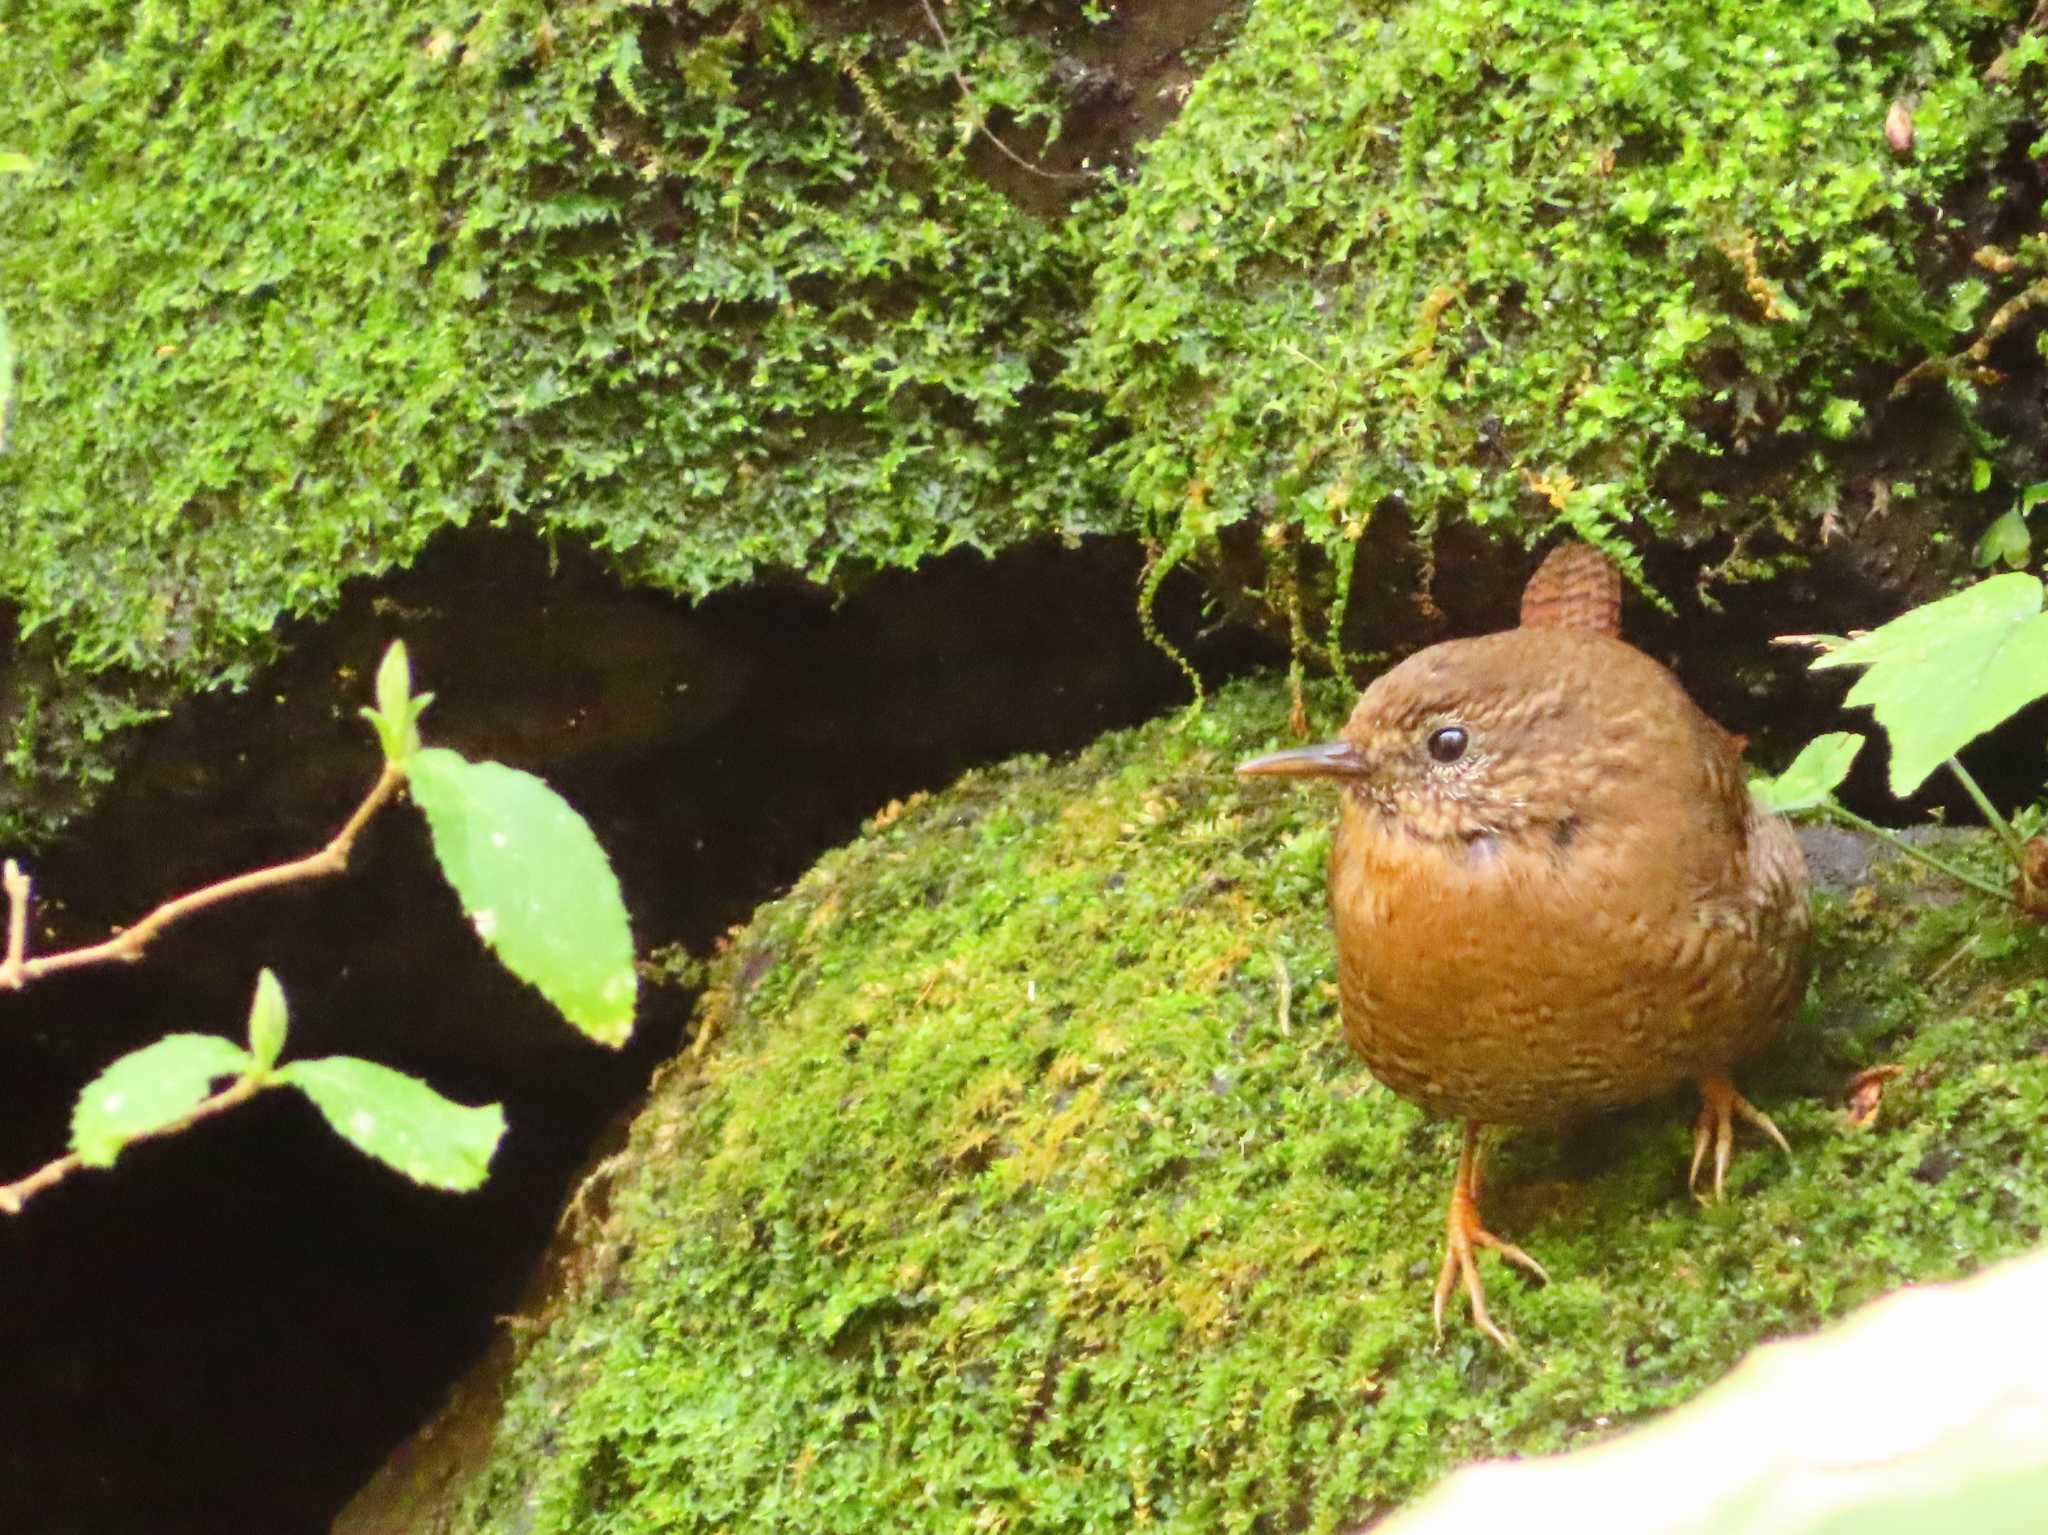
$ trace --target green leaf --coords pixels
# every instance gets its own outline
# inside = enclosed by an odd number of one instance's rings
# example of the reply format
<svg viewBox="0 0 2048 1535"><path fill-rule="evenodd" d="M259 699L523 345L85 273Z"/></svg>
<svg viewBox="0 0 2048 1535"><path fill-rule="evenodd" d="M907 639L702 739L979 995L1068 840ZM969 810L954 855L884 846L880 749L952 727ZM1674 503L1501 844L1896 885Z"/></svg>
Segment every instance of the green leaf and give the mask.
<svg viewBox="0 0 2048 1535"><path fill-rule="evenodd" d="M1781 815L1812 808L1824 802L1844 779L1866 739L1861 734L1839 732L1822 735L1809 742L1788 767L1778 776L1752 778L1750 789L1765 806Z"/></svg>
<svg viewBox="0 0 2048 1535"><path fill-rule="evenodd" d="M336 1056L292 1063L278 1073L278 1080L302 1090L337 1133L367 1154L423 1185L455 1191L473 1190L486 1179L489 1164L506 1126L500 1105L468 1107L449 1100L418 1079L376 1063L352 1057Z"/></svg>
<svg viewBox="0 0 2048 1535"><path fill-rule="evenodd" d="M176 1033L118 1059L83 1089L73 1111L71 1145L86 1166L110 1166L125 1143L160 1130L181 1118L206 1098L215 1079L242 1075L252 1064L249 1054L231 1042L213 1035Z"/></svg>
<svg viewBox="0 0 2048 1535"><path fill-rule="evenodd" d="M1911 611L1815 660L1814 670L1854 665L1869 668L1846 697L1850 706L1869 706L1891 740L1890 786L1895 796L1909 796L1933 771L1975 737L1997 726L2022 706L2048 693L2048 616L2041 613L2042 584L2030 574L2010 573L1995 576L1952 596Z"/></svg>
<svg viewBox="0 0 2048 1535"><path fill-rule="evenodd" d="M288 1015L285 997L280 984L271 970L265 968L260 971L249 1017L250 1052L255 1070L267 1072L278 1060L286 1038Z"/></svg>
<svg viewBox="0 0 2048 1535"><path fill-rule="evenodd" d="M0 151L0 175L23 174L33 169L35 163L31 157L18 151Z"/></svg>
<svg viewBox="0 0 2048 1535"><path fill-rule="evenodd" d="M427 817L437 858L479 934L509 969L541 991L572 1025L599 1042L616 1048L630 1035L637 990L629 923L616 878L597 840L581 817L539 778L494 762L470 762L450 750L421 750L407 769L413 796Z"/></svg>
<svg viewBox="0 0 2048 1535"><path fill-rule="evenodd" d="M2021 512L2014 508L1994 521L1979 540L1975 553L1975 563L1980 569L2001 561L2011 568L2024 567L2030 555L2030 537L2027 524Z"/></svg>

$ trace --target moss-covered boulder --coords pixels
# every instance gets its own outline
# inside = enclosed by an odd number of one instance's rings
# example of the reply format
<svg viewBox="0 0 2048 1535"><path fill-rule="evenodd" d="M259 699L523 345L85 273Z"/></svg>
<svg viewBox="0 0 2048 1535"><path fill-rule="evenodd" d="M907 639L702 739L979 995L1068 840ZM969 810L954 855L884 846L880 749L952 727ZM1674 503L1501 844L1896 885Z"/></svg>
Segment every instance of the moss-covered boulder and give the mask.
<svg viewBox="0 0 2048 1535"><path fill-rule="evenodd" d="M1710 579L1772 570L1853 522L1853 546L1923 553L1946 528L1973 534L2033 479L2032 308L2003 311L2048 264L2028 149L2048 60L2019 0L1714 0L1658 9L1579 0L1082 4L973 0L845 8L793 0L357 5L298 15L273 8L40 0L0 35L4 162L0 291L20 360L0 487L8 538L0 600L29 647L0 664L0 827L11 836L57 820L78 780L106 771L105 740L185 688L246 680L290 617L329 611L347 580L411 561L444 528L511 521L588 543L627 578L695 596L772 575L824 582L948 550L1109 531L1158 541L1152 577L1256 527L1255 555L1218 585L1294 635L1337 634L1369 523L1412 537L1427 567L1441 526L1525 539L1561 518L1630 565L1653 542L1720 535ZM1909 151L1883 130L1894 107L1914 122ZM1894 534L1885 511L1938 505Z"/></svg>
<svg viewBox="0 0 2048 1535"><path fill-rule="evenodd" d="M771 573L825 582L846 567L910 566L936 553L1123 526L1091 447L1104 425L1090 399L1062 380L1095 247L1064 205L1099 184L1055 139L1075 102L1099 84L1154 81L1081 17L1055 28L1029 0L949 3L942 29L918 5L860 8L722 0L690 5L384 3L319 9L41 0L0 31L1 149L27 156L27 172L0 175L0 292L19 362L0 477L0 613L32 646L0 661L0 831L31 831L63 809L34 783L100 771L104 737L183 689L244 681L275 649L281 619L330 611L348 580L410 562L447 527L514 521L592 546L628 579L695 596ZM997 138L1051 193L1029 208L984 171ZM1169 57L1220 8L1211 0L1153 39ZM1087 137L1113 155L1143 114Z"/></svg>
<svg viewBox="0 0 2048 1535"><path fill-rule="evenodd" d="M1212 549L1224 530L1251 523L1275 550L1313 551L1317 592L1342 610L1360 538L1375 518L1397 522L1428 547L1439 527L1467 521L1514 533L1562 520L1624 561L1652 541L1724 535L1717 577L1755 573L1822 541L1838 523L1929 492L1962 499L1991 486L2003 413L1977 411L1984 368L1926 369L1900 402L1891 391L1918 364L1959 351L1999 303L2037 275L2043 251L1994 248L2039 233L2039 188L2007 162L2038 101L2040 40L2005 55L2027 7L1965 0L1707 0L1655 7L1586 0L1415 0L1375 6L1257 0L1237 39L1149 151L1099 264L1081 371L1131 429L1115 450L1130 498L1174 556ZM2020 484L2036 476L2023 435L2008 468ZM1911 122L1911 144L1885 130L1891 112ZM2023 345L1998 364L2033 365ZM1299 601L1283 578L1275 605Z"/></svg>
<svg viewBox="0 0 2048 1535"><path fill-rule="evenodd" d="M29 628L55 627L73 661L211 677L244 664L281 615L324 608L347 577L405 561L447 523L525 515L549 531L580 534L638 577L693 594L744 580L765 566L822 575L844 560L906 565L937 549L1103 525L1107 500L1067 441L1077 402L1056 381L1079 318L1073 293L1088 254L977 175L959 117L970 109L1036 145L1066 110L1049 45L1024 33L1026 6L989 0L954 6L943 39L912 6L847 17L829 8L754 4L381 4L314 11L47 1L0 34L0 81L13 108L5 136L33 167L0 183L0 281L21 356L12 450L0 463L11 538L0 590Z"/></svg>
<svg viewBox="0 0 2048 1535"><path fill-rule="evenodd" d="M1727 1205L1700 1207L1684 1186L1691 1102L1661 1102L1567 1135L1508 1136L1492 1162L1490 1222L1540 1255L1554 1277L1541 1289L1497 1270L1494 1303L1528 1353L1505 1355L1460 1321L1436 1344L1427 1310L1457 1134L1374 1083L1339 1038L1322 879L1332 809L1322 795L1241 788L1229 766L1282 734L1286 691L1264 682L1228 688L1203 711L1111 737L1068 761L1019 760L885 813L733 937L715 968L691 1052L663 1073L609 1180L609 1209L563 1256L565 1284L526 1343L488 1453L460 1498L411 1508L391 1528L508 1532L738 1530L1335 1530L1406 1498L1459 1461L1579 1443L1695 1393L1760 1339L1803 1329L1913 1278L1956 1275L2039 1239L2048 1210L2048 990L2038 979L2048 944L1975 905L1871 869L1854 843L1822 847L1840 893L1823 898L1821 978L1805 1014L1744 1085L1790 1135L1795 1161L1755 1144L1737 1157ZM1904 1066L1873 1128L1850 1128L1836 1096L1851 1070L1880 1060Z"/></svg>

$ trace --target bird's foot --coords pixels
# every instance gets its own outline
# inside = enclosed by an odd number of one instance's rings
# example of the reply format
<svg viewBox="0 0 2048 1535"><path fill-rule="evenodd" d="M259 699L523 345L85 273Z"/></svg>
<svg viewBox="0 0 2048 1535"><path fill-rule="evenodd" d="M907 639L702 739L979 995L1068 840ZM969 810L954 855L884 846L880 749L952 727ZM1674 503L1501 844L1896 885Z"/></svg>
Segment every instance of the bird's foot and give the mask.
<svg viewBox="0 0 2048 1535"><path fill-rule="evenodd" d="M1713 1202L1724 1197L1725 1175L1731 1157L1734 1121L1740 1119L1761 1129L1790 1159L1790 1145L1771 1119L1739 1094L1728 1076L1710 1075L1698 1079L1703 1102L1695 1123L1695 1143L1687 1186L1705 1203L1708 1197L1698 1192L1699 1176L1710 1145L1714 1154Z"/></svg>
<svg viewBox="0 0 2048 1535"><path fill-rule="evenodd" d="M1442 1337L1446 1305L1461 1278L1477 1328L1506 1350L1519 1351L1516 1341L1492 1320L1485 1304L1483 1286L1477 1271L1475 1251L1488 1248L1547 1283L1548 1275L1539 1262L1519 1247L1484 1229L1478 1210L1479 1185L1476 1126L1468 1126L1447 1217L1445 1252L1434 1295L1433 1317L1438 1338Z"/></svg>

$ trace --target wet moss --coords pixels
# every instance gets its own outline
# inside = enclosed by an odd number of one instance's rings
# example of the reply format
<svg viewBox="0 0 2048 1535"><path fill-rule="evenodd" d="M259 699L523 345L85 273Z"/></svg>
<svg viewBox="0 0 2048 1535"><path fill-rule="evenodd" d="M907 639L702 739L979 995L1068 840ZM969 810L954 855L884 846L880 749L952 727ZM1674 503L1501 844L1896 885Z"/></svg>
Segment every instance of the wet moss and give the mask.
<svg viewBox="0 0 2048 1535"><path fill-rule="evenodd" d="M1115 450L1133 505L1173 558L1212 551L1233 524L1255 525L1284 586L1299 555L1311 610L1326 600L1336 632L1361 536L1375 519L1402 525L1427 552L1439 527L1477 523L1526 540L1561 521L1636 571L1636 553L1661 539L1731 535L1713 580L1780 569L1844 512L1928 492L1951 502L1988 486L1999 428L1967 369L1891 404L1892 385L1923 359L1958 352L2002 300L2032 280L1995 248L1972 267L1969 252L2037 230L2038 191L2000 166L2039 101L2032 75L1992 64L2024 8L1969 0L1702 2L1649 8L1578 0L1413 0L1373 6L1258 0L1237 39L1151 149L1098 265L1080 370L1131 429ZM1918 126L1910 154L1889 147L1882 124L1892 103Z"/></svg>
<svg viewBox="0 0 2048 1535"><path fill-rule="evenodd" d="M2032 365L2018 345L1993 360L2024 375L1994 402L1981 368L1937 369L1898 407L1886 398L1904 372L1963 347L2047 262L2026 155L2047 64L2016 0L1782 1L1659 9L1559 0L1050 7L1021 0L869 8L716 0L679 8L630 3L368 6L293 17L49 0L32 26L0 31L0 69L31 171L0 180L0 280L21 365L1 492L13 521L0 597L98 719L137 719L189 689L248 680L288 619L331 612L346 581L408 564L445 528L511 522L590 544L628 579L696 597L775 573L826 582L956 549L1113 532L1158 540L1153 577L1252 522L1278 565L1255 602L1306 650L1312 630L1337 638L1363 531L1374 517L1404 526L1422 549L1451 520L1527 540L1560 519L1635 564L1647 544L1724 533L1709 580L1771 572L1851 515L1919 501L1910 550L1989 520L2034 478ZM0 676L0 723L21 800L107 772L108 751L20 726ZM1124 154L1200 74L1178 119L1125 175ZM1911 156L1887 147L1881 123L1894 100L1917 121ZM1107 150L1086 172L1063 158L1077 139Z"/></svg>
<svg viewBox="0 0 2048 1535"><path fill-rule="evenodd" d="M297 15L172 4L122 8L49 0L30 25L0 27L0 91L17 104L5 142L30 168L0 179L0 284L19 369L0 481L9 535L0 606L87 703L52 709L135 718L181 692L246 681L277 652L281 621L331 613L346 582L410 564L447 528L512 522L593 547L627 579L696 598L774 572L810 580L1125 525L1089 448L1103 428L1086 397L1061 382L1091 251L1082 219L1036 216L978 173L973 150L998 129L1027 150L1058 139L1103 16L1075 18L1054 45L1038 5L986 0L949 5L943 33L922 7L844 8L734 0L665 8L624 0L356 6ZM111 757L25 722L0 669L0 831L46 831L42 779L86 790Z"/></svg>

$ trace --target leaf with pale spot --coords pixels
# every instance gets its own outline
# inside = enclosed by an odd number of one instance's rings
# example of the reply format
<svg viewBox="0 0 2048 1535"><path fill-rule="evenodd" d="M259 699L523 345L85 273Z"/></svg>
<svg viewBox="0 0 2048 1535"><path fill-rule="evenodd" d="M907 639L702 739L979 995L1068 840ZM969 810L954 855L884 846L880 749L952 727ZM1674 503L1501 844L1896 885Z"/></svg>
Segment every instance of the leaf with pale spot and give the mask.
<svg viewBox="0 0 2048 1535"><path fill-rule="evenodd" d="M2002 723L2021 707L2048 693L2048 614L2042 614L2042 585L2034 576L2016 572L1995 576L1952 596L1913 610L1815 660L1814 669L1861 665L1868 670L1846 697L1850 706L1869 706L1891 741L1890 788L1900 798L1912 794L1932 772L1974 738Z"/></svg>
<svg viewBox="0 0 2048 1535"><path fill-rule="evenodd" d="M248 1053L228 1040L207 1034L176 1033L118 1059L83 1089L73 1111L71 1145L85 1166L110 1166L125 1143L169 1126L202 1103L218 1078L239 1076L253 1065Z"/></svg>
<svg viewBox="0 0 2048 1535"><path fill-rule="evenodd" d="M277 1073L277 1080L303 1091L335 1131L370 1156L423 1185L455 1191L473 1190L485 1180L491 1159L506 1127L500 1105L465 1106L447 1099L420 1080L387 1067L353 1057L337 1056L292 1063Z"/></svg>
<svg viewBox="0 0 2048 1535"><path fill-rule="evenodd" d="M1865 740L1861 734L1837 732L1819 736L1807 745L1784 771L1775 777L1754 777L1749 784L1753 793L1767 808L1783 815L1809 809L1824 803L1846 776Z"/></svg>
<svg viewBox="0 0 2048 1535"><path fill-rule="evenodd" d="M506 967L539 990L571 1024L600 1043L617 1048L630 1035L637 992L630 927L617 880L599 843L581 816L539 778L494 762L470 762L448 749L422 749L407 765L413 797L427 817L437 858L478 933Z"/></svg>

